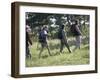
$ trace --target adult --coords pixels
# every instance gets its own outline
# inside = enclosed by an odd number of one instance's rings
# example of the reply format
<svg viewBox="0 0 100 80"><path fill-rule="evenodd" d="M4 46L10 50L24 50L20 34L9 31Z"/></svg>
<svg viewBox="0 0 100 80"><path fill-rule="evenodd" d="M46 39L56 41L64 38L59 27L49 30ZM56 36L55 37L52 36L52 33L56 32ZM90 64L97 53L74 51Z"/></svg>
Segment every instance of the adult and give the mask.
<svg viewBox="0 0 100 80"><path fill-rule="evenodd" d="M51 56L50 50L48 45L47 38L48 33L46 25L45 27L42 27L44 28L40 30L39 35L39 41L41 44L41 49L39 54L39 58L40 58L44 48L46 47L50 56Z"/></svg>
<svg viewBox="0 0 100 80"><path fill-rule="evenodd" d="M64 45L65 45L70 53L71 53L70 47L69 47L68 43L64 29L64 27L66 26L62 25L58 32L58 37L60 41L61 44L60 49L61 54L62 53Z"/></svg>
<svg viewBox="0 0 100 80"><path fill-rule="evenodd" d="M29 36L28 29L28 27L26 27L26 58L30 58L29 57L31 58L31 54L29 49L29 45L32 45L32 42Z"/></svg>
<svg viewBox="0 0 100 80"><path fill-rule="evenodd" d="M76 42L75 46L77 46L73 49L76 50L78 47L80 50L81 42L81 36L82 34L79 28L79 21L77 20L75 20L73 24L71 26L71 31L76 40L75 42Z"/></svg>

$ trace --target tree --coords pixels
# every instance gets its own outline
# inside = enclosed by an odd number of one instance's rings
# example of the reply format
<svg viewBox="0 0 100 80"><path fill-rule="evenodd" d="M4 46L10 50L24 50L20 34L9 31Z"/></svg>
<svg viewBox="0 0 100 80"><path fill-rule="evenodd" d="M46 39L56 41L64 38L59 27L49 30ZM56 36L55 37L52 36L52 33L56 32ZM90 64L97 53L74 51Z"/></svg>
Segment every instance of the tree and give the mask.
<svg viewBox="0 0 100 80"><path fill-rule="evenodd" d="M79 20L79 22L80 28L84 36L88 37L89 35L89 25L90 27L89 23L89 19L90 19L89 15L82 15L68 14L59 14L45 13L40 13L26 12L26 24L28 24L31 28L35 38L36 36L37 38L38 30L42 27L44 26L42 25L46 25L48 27L49 31L49 35L51 39L57 38L57 32L59 28L62 24L65 25L65 30L69 37L70 36L71 36L70 26L72 25L73 20L77 20L75 19Z"/></svg>

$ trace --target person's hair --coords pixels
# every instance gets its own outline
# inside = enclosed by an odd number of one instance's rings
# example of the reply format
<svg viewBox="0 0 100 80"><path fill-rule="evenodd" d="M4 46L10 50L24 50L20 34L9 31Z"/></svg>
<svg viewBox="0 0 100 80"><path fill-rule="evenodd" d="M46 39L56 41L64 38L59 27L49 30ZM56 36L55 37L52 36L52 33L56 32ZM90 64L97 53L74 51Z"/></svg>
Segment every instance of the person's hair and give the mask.
<svg viewBox="0 0 100 80"><path fill-rule="evenodd" d="M64 25L63 26L62 24L61 29L64 29Z"/></svg>
<svg viewBox="0 0 100 80"><path fill-rule="evenodd" d="M77 25L79 21L77 20L75 20L75 24Z"/></svg>
<svg viewBox="0 0 100 80"><path fill-rule="evenodd" d="M43 29L44 30L48 27L46 26L44 26Z"/></svg>

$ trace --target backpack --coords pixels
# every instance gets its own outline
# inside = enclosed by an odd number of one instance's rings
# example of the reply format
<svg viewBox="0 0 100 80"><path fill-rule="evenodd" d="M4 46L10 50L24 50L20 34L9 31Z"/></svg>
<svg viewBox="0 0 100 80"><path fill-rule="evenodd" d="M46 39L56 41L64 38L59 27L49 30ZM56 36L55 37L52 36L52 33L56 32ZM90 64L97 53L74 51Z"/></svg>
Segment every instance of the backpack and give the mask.
<svg viewBox="0 0 100 80"><path fill-rule="evenodd" d="M74 26L76 25L71 25L70 30L73 34L75 31L75 27Z"/></svg>
<svg viewBox="0 0 100 80"><path fill-rule="evenodd" d="M77 25L72 25L70 29L73 36L80 35L81 35L80 31L77 31L75 26Z"/></svg>
<svg viewBox="0 0 100 80"><path fill-rule="evenodd" d="M58 35L58 39L62 39L63 38L62 31L63 30L58 30L58 34L56 35Z"/></svg>
<svg viewBox="0 0 100 80"><path fill-rule="evenodd" d="M46 42L46 36L44 32L45 31L40 31L39 34L39 42Z"/></svg>

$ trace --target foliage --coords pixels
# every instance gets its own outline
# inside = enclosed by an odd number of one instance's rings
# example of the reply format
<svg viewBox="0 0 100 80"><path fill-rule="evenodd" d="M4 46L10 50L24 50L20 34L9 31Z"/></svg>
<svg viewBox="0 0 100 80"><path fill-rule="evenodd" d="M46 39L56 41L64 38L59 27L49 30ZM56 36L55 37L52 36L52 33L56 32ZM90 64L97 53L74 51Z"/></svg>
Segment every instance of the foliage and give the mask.
<svg viewBox="0 0 100 80"><path fill-rule="evenodd" d="M65 26L65 30L68 37L69 36L70 38L71 34L70 27L72 23L72 21L76 19L79 20L79 25L82 32L83 36L87 36L88 38L89 34L89 29L90 25L89 21L90 17L89 15L82 15L68 14L58 14L44 13L38 13L26 12L26 24L27 24L31 27L33 35L35 36L33 37L37 37L38 31L40 28L45 26L45 24L48 28L49 32L49 37L52 39L57 38L57 32L59 28L61 25L62 24L66 25Z"/></svg>

